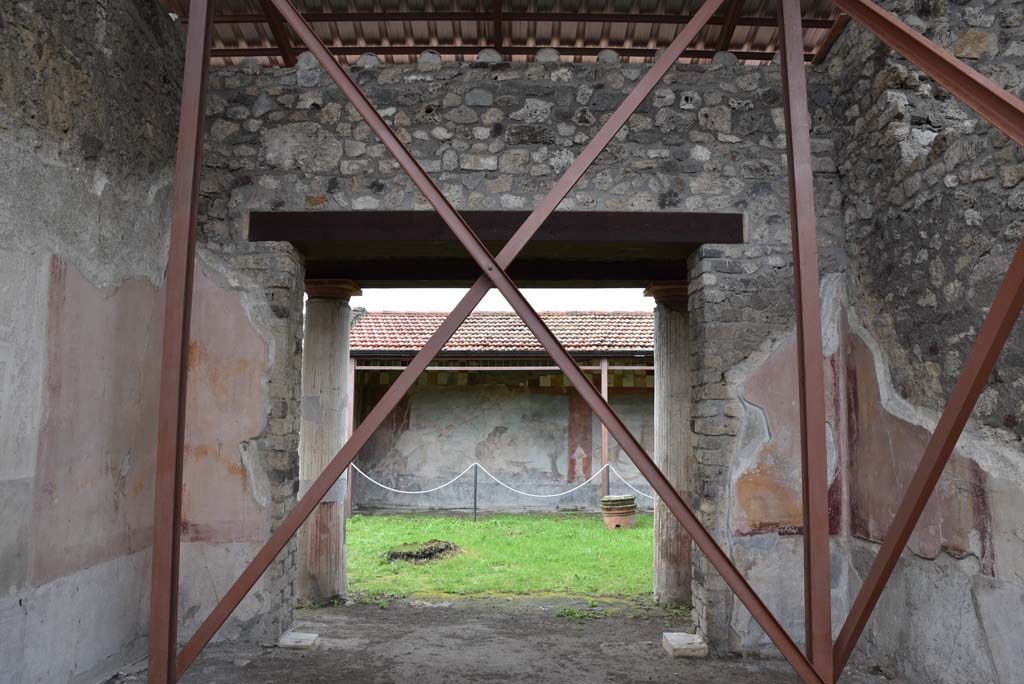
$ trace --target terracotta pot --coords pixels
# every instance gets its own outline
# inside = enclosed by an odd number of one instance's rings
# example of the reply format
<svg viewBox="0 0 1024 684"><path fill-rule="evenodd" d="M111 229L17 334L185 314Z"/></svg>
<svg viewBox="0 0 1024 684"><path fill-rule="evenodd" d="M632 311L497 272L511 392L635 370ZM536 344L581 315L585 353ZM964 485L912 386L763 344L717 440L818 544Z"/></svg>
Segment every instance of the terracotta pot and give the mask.
<svg viewBox="0 0 1024 684"><path fill-rule="evenodd" d="M620 528L635 528L635 516L636 510L635 497L626 495L624 496L607 496L602 498L601 504L605 527L609 530Z"/></svg>

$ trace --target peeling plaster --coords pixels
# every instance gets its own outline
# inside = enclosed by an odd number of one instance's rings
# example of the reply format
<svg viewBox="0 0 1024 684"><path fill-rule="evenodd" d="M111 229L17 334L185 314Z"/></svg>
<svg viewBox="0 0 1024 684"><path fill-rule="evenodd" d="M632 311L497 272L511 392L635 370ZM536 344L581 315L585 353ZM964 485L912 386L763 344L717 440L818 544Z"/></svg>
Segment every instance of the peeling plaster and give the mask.
<svg viewBox="0 0 1024 684"><path fill-rule="evenodd" d="M271 486L269 479L263 466L257 462L257 456L252 440L247 440L240 443L239 447L243 464L246 470L250 494L255 502L263 508L267 508L272 504Z"/></svg>
<svg viewBox="0 0 1024 684"><path fill-rule="evenodd" d="M977 463L987 473L996 478L1024 482L1024 460L1021 453L1021 443L1012 432L978 424L971 419L965 428L956 446L956 451L961 455ZM885 355L877 340L859 321L855 307L848 307L847 312L848 323L852 332L858 336L871 351L883 408L892 415L911 424L933 433L941 414L933 410L913 405L897 393L892 382Z"/></svg>

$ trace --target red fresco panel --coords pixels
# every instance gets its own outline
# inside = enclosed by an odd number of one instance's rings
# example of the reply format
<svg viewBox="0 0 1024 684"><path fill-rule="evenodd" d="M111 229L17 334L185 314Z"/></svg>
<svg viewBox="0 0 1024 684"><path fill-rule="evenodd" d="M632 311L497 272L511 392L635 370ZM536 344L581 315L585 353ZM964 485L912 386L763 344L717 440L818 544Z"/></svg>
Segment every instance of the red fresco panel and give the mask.
<svg viewBox="0 0 1024 684"><path fill-rule="evenodd" d="M33 541L32 580L37 585L110 559L143 550L149 546L153 506L154 449L157 419L156 393L160 353L160 293L148 280L132 279L115 288L96 288L76 268L55 257L51 261L49 289L45 381L33 510L36 535Z"/></svg>
<svg viewBox="0 0 1024 684"><path fill-rule="evenodd" d="M255 499L248 468L243 459L243 443L260 435L265 428L267 392L264 377L269 364L269 346L248 319L240 293L220 288L209 276L197 268L195 277L188 364L190 381L187 387L185 449L182 514L182 540L223 542L262 541L267 533L265 508Z"/></svg>
<svg viewBox="0 0 1024 684"><path fill-rule="evenodd" d="M889 413L883 406L871 351L858 335L849 338L850 447L849 482L852 535L873 542L881 542L887 534L892 518L930 438L930 432ZM983 569L991 573L992 533L985 473L954 452L910 539L909 548L914 554L933 559L943 551L960 559L975 551L980 552ZM972 538L976 538L978 546L972 551Z"/></svg>
<svg viewBox="0 0 1024 684"><path fill-rule="evenodd" d="M592 475L592 413L590 408L575 390L569 389L568 394L568 452L569 464L567 476L567 482L584 481Z"/></svg>

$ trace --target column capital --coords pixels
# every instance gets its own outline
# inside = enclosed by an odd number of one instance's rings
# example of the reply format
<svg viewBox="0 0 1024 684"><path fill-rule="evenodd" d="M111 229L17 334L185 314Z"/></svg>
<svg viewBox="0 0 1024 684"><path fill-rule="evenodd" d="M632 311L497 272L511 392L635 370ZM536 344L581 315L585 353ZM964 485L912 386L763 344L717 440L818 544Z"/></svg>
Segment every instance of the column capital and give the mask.
<svg viewBox="0 0 1024 684"><path fill-rule="evenodd" d="M353 296L361 295L362 291L356 282L348 279L305 279L305 291L310 299L348 299Z"/></svg>
<svg viewBox="0 0 1024 684"><path fill-rule="evenodd" d="M645 296L653 297L657 303L664 303L670 306L681 307L686 307L688 300L688 281L662 281L650 283L644 292Z"/></svg>

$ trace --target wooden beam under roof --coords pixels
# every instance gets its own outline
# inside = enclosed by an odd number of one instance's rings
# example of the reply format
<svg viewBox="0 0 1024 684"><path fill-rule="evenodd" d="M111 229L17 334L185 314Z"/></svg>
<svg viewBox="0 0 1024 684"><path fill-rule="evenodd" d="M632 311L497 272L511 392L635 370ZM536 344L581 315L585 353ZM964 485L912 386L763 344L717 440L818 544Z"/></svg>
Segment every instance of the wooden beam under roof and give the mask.
<svg viewBox="0 0 1024 684"><path fill-rule="evenodd" d="M492 21L495 12L465 11L407 11L403 12L389 12L385 15L375 12L313 12L303 13L303 18L310 23L334 23L430 21L473 22ZM687 23L693 18L688 15L661 13L622 13L600 12L579 13L565 12L519 12L502 11L502 21L652 24L670 24L679 25ZM254 13L218 15L214 17L214 24L268 23L267 15ZM776 21L775 17L746 16L736 18L736 26L775 27ZM804 28L829 29L833 24L833 19L808 17L803 20ZM727 17L713 17L706 23L710 25L724 25ZM187 16L181 20L187 24Z"/></svg>
<svg viewBox="0 0 1024 684"><path fill-rule="evenodd" d="M731 2L721 30L717 47L718 51L727 51L731 45L734 33L740 19L739 15L744 0L731 0Z"/></svg>
<svg viewBox="0 0 1024 684"><path fill-rule="evenodd" d="M269 24L274 41L278 48L282 59L285 66L294 66L297 62L297 58L289 36L280 15L273 6L270 0L259 0L263 9L265 20Z"/></svg>
<svg viewBox="0 0 1024 684"><path fill-rule="evenodd" d="M380 55L416 55L428 50L443 55L475 55L488 46L460 45L367 45L363 46L351 46L329 47L331 54L338 56L353 56L371 52ZM260 47L213 48L212 57L268 57L279 56L279 51L274 47ZM595 56L606 48L594 47L560 46L556 48L560 54L568 56ZM776 53L771 51L731 51L740 60L770 62ZM613 47L612 49L623 57L654 57L660 49L652 48L627 48ZM532 56L545 45L535 46L504 46L500 51L505 55L521 55ZM680 56L691 59L712 59L717 50L685 50ZM805 61L811 61L816 53L805 53Z"/></svg>
<svg viewBox="0 0 1024 684"><path fill-rule="evenodd" d="M835 21L832 27L823 42L816 48L812 62L814 64L819 64L823 62L831 49L849 22L850 18L848 14L841 14Z"/></svg>
<svg viewBox="0 0 1024 684"><path fill-rule="evenodd" d="M494 48L501 53L504 41L504 0L493 0L494 4L493 23L493 36Z"/></svg>
<svg viewBox="0 0 1024 684"><path fill-rule="evenodd" d="M615 50L628 62L652 61L668 27L677 30L693 20L693 14L684 10L668 11L662 3L643 12L625 12L609 0L570 8L554 5L551 11L528 11L520 5L510 5L508 0L479 0L434 12L429 5L413 9L402 3L389 12L373 11L350 0L296 0L298 12L347 64L363 52L376 52L386 63L403 63L426 49L435 49L440 53L463 61L485 48L495 48L507 59L533 59L538 49L548 46L558 48L568 62L592 61L603 48ZM275 29L276 16L265 7L274 0L224 1L213 21L217 26L213 56L216 65L233 64L237 58L259 58L272 64L289 64L305 47L291 31ZM684 57L689 62L708 60L717 51L732 51L742 62L767 64L775 57L776 20L772 6L753 5L743 0L728 0L708 22L702 38ZM848 22L825 0L806 0L801 25L808 42L807 51L820 63ZM365 45L363 27L386 27L391 40L374 41L384 45ZM181 0L159 0L187 24L186 3ZM560 26L574 35L561 46L553 35L549 41L537 38ZM636 43L610 38L621 33L636 34ZM520 32L525 25L526 35L510 40L513 25ZM745 35L746 45L736 43L737 35Z"/></svg>

